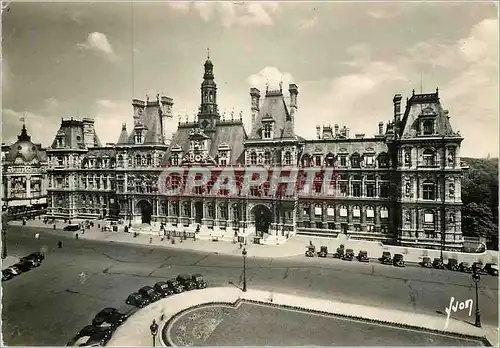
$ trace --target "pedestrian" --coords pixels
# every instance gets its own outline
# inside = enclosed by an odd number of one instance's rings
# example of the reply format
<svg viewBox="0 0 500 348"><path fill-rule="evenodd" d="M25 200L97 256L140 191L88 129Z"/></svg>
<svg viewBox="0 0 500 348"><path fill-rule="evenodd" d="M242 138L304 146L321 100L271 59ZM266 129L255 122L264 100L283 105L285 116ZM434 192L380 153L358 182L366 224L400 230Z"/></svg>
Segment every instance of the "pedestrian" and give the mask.
<svg viewBox="0 0 500 348"><path fill-rule="evenodd" d="M53 228L55 231L56 227L56 224L54 223Z"/></svg>
<svg viewBox="0 0 500 348"><path fill-rule="evenodd" d="M149 243L152 244L153 238L151 237L150 236Z"/></svg>
<svg viewBox="0 0 500 348"><path fill-rule="evenodd" d="M58 248L62 248L62 241L58 241Z"/></svg>
<svg viewBox="0 0 500 348"><path fill-rule="evenodd" d="M75 235L76 240L80 239L79 238L79 236L77 232Z"/></svg>

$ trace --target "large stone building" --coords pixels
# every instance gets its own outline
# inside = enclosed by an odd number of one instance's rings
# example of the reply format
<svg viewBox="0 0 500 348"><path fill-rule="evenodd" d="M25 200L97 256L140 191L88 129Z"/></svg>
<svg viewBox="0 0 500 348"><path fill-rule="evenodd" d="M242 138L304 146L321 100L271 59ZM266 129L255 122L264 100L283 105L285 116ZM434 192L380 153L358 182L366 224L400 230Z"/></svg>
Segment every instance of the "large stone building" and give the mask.
<svg viewBox="0 0 500 348"><path fill-rule="evenodd" d="M344 233L352 238L382 241L409 246L442 247L457 250L462 247L460 186L462 173L460 154L461 136L452 129L448 112L442 108L438 92L426 94L413 94L402 107L402 95L395 95L393 101L394 111L388 124L379 123L377 134L369 137L359 133L352 136L346 127L317 126L317 139L305 139L296 134L295 119L298 112L298 86L289 84L289 100L287 104L281 84L278 90L266 90L264 96L256 87L250 90L252 128L247 135L240 116L224 119L219 111L212 61L206 60L204 67L200 106L197 119L191 122L180 122L171 142L166 139L166 120L172 116L173 99L159 95L152 101L132 100L134 127L129 133L124 125L117 144L102 146L97 138L92 120L63 120L53 144L47 151L49 167L49 215L68 218L81 217L118 216L130 222L192 229L199 225L199 233L224 236L259 234L282 238L295 233L333 236ZM280 167L285 169L334 168L336 173L335 194L325 192L313 184L311 193L268 195L265 186L246 195L222 193L213 195L204 187L175 196L164 196L158 189L158 179L166 166L203 166L211 168L214 177L205 186L213 186L218 171L231 166L236 171L238 183L248 166Z"/></svg>
<svg viewBox="0 0 500 348"><path fill-rule="evenodd" d="M7 211L13 215L38 215L45 212L47 195L46 178L46 165L47 157L45 151L40 144L33 143L24 123L22 129L17 141L11 145L2 145L2 183L1 187L2 211Z"/></svg>

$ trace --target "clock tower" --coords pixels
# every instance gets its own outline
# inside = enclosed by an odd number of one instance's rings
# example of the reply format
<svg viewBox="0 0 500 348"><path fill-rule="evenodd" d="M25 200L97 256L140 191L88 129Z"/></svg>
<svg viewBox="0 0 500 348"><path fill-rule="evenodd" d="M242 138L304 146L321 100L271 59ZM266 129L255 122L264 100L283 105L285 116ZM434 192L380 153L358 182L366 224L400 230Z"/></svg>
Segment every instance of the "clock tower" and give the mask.
<svg viewBox="0 0 500 348"><path fill-rule="evenodd" d="M201 102L198 115L198 126L206 132L215 131L216 123L220 118L217 103L217 87L214 80L213 69L213 65L209 55L204 65L204 79L201 85Z"/></svg>

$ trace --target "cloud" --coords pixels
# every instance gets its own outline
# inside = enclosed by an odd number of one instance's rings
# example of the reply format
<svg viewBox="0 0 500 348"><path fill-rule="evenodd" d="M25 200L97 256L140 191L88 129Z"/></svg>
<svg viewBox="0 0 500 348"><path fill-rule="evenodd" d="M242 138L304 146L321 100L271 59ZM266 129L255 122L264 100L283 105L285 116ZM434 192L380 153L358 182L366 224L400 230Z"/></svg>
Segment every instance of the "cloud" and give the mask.
<svg viewBox="0 0 500 348"><path fill-rule="evenodd" d="M44 102L44 108L48 113L55 112L60 106L60 102L55 98L52 97L44 99L43 104Z"/></svg>
<svg viewBox="0 0 500 348"><path fill-rule="evenodd" d="M2 142L9 145L17 141L17 135L19 135L22 127L22 123L21 118L25 116L25 120L28 133L31 137L32 142L41 144L46 147L51 145L60 124L60 119L53 117L48 117L45 115L36 114L31 112L22 112L10 109L2 109Z"/></svg>
<svg viewBox="0 0 500 348"><path fill-rule="evenodd" d="M132 117L133 111L130 102L122 101L114 101L102 99L96 101L95 128L99 138L103 144L108 143L116 143L120 135L123 123L127 123L127 131L130 133L132 129Z"/></svg>
<svg viewBox="0 0 500 348"><path fill-rule="evenodd" d="M115 60L118 58L115 54L111 45L108 40L107 36L105 34L97 32L93 32L88 35L87 40L83 43L78 43L77 46L78 48L97 52L105 55L108 59Z"/></svg>
<svg viewBox="0 0 500 348"><path fill-rule="evenodd" d="M247 79L248 84L252 87L258 88L261 92L266 90L266 84L269 84L269 89L275 89L279 88L279 83L282 82L283 84L283 89L287 90L289 84L293 83L293 78L291 74L287 72L281 72L278 68L274 67L266 67L257 73L249 76Z"/></svg>
<svg viewBox="0 0 500 348"><path fill-rule="evenodd" d="M233 1L231 2L172 2L168 4L172 9L176 10L183 14L187 14L191 12L195 12L205 21L210 21L217 17L221 20L223 26L229 28L236 26L267 26L274 25L273 14L280 10L278 2L255 2Z"/></svg>
<svg viewBox="0 0 500 348"><path fill-rule="evenodd" d="M299 28L303 30L306 30L311 29L317 26L318 24L318 18L319 17L315 16L314 17L300 21L300 25Z"/></svg>

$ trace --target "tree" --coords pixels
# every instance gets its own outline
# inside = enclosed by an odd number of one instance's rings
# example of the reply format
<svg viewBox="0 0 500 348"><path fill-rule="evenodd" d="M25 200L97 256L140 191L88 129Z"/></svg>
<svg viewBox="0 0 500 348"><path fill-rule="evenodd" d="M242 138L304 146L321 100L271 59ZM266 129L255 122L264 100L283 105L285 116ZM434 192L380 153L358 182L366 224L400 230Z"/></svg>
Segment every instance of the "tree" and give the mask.
<svg viewBox="0 0 500 348"><path fill-rule="evenodd" d="M490 240L495 247L498 248L498 159L482 159L462 158L469 165L469 169L465 174L462 183L462 201L464 205L462 212L462 231L465 236L482 236Z"/></svg>

